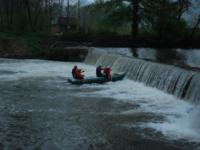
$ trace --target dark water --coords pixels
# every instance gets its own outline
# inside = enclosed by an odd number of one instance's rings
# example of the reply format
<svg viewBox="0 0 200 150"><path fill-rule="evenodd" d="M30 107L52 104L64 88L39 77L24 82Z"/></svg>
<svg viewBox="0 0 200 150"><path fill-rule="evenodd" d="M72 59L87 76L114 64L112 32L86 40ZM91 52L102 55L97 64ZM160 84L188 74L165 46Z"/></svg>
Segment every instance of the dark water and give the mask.
<svg viewBox="0 0 200 150"><path fill-rule="evenodd" d="M141 59L163 63L175 65L188 68L200 70L200 49L162 49L144 48L139 48L135 49L127 48L96 48L94 49L105 51L112 53L116 53L125 56L123 55L130 57L135 57Z"/></svg>
<svg viewBox="0 0 200 150"><path fill-rule="evenodd" d="M133 56L137 57L137 58L149 60L164 63L171 64L185 67L189 67L200 68L200 49L179 49L155 49L142 48L138 49L132 49Z"/></svg>
<svg viewBox="0 0 200 150"><path fill-rule="evenodd" d="M63 149L75 150L78 149L82 150L87 149L95 149L99 150L104 149L112 150L123 149L178 149L181 147L184 149L193 149L195 145L182 141L168 141L160 134L155 132L151 129L140 129L133 127L128 127L120 125L126 123L132 123L132 124L158 118L163 119L153 114L144 113L133 115L121 115L119 112L139 107L137 105L124 103L115 103L113 99L110 98L104 99L98 97L94 99L89 97L78 97L75 93L83 90L79 87L67 88L68 84L64 82L64 79L54 78L38 78L34 79L25 79L14 82L1 82L0 86L2 91L1 96L1 113L0 117L1 121L0 128L0 144L2 149L44 149L48 150Z"/></svg>
<svg viewBox="0 0 200 150"><path fill-rule="evenodd" d="M66 76L70 76L69 69L63 71L62 68L71 68L72 64L57 62L57 63L45 61L27 61L0 64L0 78L5 80L0 81L0 149L5 150L83 150L151 150L191 150L198 149L200 145L197 141L193 140L193 134L188 133L182 134L185 128L179 133L173 130L175 139L170 136L169 137L160 131L150 127L139 127L148 123L165 123L166 118L171 116L181 118L181 111L174 112L168 111L169 107L173 107L182 108L194 108L190 104L177 100L171 96L156 90L147 88L142 85L127 80L116 83L110 83L102 85L92 85L74 86L66 82ZM78 65L86 68L91 75L94 70L93 67L82 64ZM11 70L16 73L5 77L5 73L9 74ZM7 67L7 72L3 73ZM140 94L141 90L144 95ZM150 96L153 92L155 95ZM197 132L200 130L193 129Z"/></svg>

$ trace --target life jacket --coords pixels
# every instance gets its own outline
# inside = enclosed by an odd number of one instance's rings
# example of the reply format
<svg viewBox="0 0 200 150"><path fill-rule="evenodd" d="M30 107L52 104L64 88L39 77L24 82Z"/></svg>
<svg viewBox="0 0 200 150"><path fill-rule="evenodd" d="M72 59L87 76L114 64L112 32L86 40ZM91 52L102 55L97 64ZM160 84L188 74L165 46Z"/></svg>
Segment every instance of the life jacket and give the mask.
<svg viewBox="0 0 200 150"><path fill-rule="evenodd" d="M107 79L110 79L111 77L111 68L107 67L104 69L104 73Z"/></svg>
<svg viewBox="0 0 200 150"><path fill-rule="evenodd" d="M101 71L103 70L101 66L98 66L96 69L96 76L98 77L102 77L103 75Z"/></svg>
<svg viewBox="0 0 200 150"><path fill-rule="evenodd" d="M77 69L76 68L75 74L75 78L78 79L84 79L84 75L81 74L81 70Z"/></svg>

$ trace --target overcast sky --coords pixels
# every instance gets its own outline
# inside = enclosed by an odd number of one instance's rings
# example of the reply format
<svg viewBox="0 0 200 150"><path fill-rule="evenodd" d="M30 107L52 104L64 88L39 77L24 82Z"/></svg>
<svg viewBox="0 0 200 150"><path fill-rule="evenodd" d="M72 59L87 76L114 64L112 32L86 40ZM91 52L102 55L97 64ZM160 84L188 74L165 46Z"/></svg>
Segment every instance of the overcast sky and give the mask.
<svg viewBox="0 0 200 150"><path fill-rule="evenodd" d="M80 0L80 1L82 5L89 4L95 1L93 0ZM73 4L77 2L79 0L69 0L70 4ZM64 4L67 5L67 0L64 0Z"/></svg>

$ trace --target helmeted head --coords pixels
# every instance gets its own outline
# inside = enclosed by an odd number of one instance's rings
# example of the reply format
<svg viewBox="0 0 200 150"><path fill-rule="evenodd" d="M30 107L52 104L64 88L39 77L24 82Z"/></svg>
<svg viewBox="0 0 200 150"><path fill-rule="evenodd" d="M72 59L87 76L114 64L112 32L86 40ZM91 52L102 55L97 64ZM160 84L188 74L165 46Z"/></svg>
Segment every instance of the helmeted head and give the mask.
<svg viewBox="0 0 200 150"><path fill-rule="evenodd" d="M75 70L77 67L77 65L74 65Z"/></svg>

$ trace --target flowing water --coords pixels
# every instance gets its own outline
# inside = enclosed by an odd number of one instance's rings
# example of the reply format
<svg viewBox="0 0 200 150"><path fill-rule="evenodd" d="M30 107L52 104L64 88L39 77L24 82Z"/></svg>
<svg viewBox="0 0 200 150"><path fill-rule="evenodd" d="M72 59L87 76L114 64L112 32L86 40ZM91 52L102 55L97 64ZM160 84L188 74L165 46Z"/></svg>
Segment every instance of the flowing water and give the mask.
<svg viewBox="0 0 200 150"><path fill-rule="evenodd" d="M200 112L199 105L182 100L151 87L147 87L142 83L135 82L126 78L124 80L112 83L84 85L79 86L69 84L66 79L71 76L72 63L47 61L41 60L26 60L0 59L0 149L4 150L37 150L118 150L161 150L196 150L200 149L200 123L199 118ZM85 76L95 76L95 66L82 63L77 63L78 66L85 69ZM91 62L96 60L89 60Z"/></svg>
<svg viewBox="0 0 200 150"><path fill-rule="evenodd" d="M200 94L199 90L200 84L200 73L197 71L193 71L184 69L170 65L156 63L128 57L122 56L115 54L110 54L109 52L105 52L94 50L90 50L85 60L85 63L94 65L111 66L114 73L115 72L127 72L127 77L132 80L144 83L145 85L157 88L170 94L172 94L182 99L189 100L193 102L199 103L200 101Z"/></svg>
<svg viewBox="0 0 200 150"><path fill-rule="evenodd" d="M164 49L146 48L132 48L134 49L128 48L94 48L96 47L92 48L97 51L106 52L108 52L112 54L119 54L123 56L126 56L131 57L157 62L174 65L191 68L198 68L196 69L200 70L200 49Z"/></svg>

